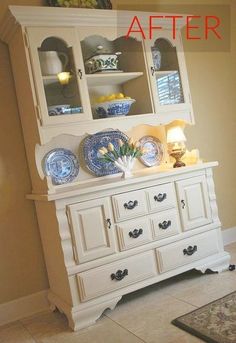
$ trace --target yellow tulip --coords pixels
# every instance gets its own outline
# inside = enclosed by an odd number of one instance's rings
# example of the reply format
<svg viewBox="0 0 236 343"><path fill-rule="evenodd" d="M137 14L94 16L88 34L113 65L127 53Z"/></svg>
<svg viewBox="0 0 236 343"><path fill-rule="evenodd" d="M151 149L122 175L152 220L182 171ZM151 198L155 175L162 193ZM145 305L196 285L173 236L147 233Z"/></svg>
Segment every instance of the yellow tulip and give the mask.
<svg viewBox="0 0 236 343"><path fill-rule="evenodd" d="M114 147L112 143L109 143L108 146L108 150L112 152L113 150L114 152Z"/></svg>

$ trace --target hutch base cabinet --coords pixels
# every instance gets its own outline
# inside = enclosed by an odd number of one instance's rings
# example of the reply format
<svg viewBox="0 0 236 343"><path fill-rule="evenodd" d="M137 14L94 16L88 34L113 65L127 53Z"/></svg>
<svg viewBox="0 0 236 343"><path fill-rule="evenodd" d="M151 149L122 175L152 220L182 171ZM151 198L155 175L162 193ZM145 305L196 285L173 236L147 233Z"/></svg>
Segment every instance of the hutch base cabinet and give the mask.
<svg viewBox="0 0 236 343"><path fill-rule="evenodd" d="M83 328L94 323L107 308L113 309L123 295L194 268L203 272L209 269L220 272L228 268L230 256L223 247L212 176L212 168L217 163L206 163L194 166L168 170L150 175L137 177L127 180L118 179L105 186L100 182L93 183L88 187L75 191L47 196L34 195L28 196L35 200L50 283L49 300L53 309L55 307L66 314L71 328L75 330Z"/></svg>
<svg viewBox="0 0 236 343"><path fill-rule="evenodd" d="M32 194L27 197L35 202L50 286L48 297L52 308L57 308L67 316L71 329L76 330L92 325L107 308L113 309L123 295L194 268L203 272L209 269L220 272L228 267L230 256L224 251L214 189L212 170L218 163L198 163L174 169L167 153L166 131L177 121L184 127L195 123L180 31L186 20L186 16L176 22L176 38L172 37L172 22L169 15L163 15L158 24L162 27L151 40L144 40L142 35L134 32L129 37L125 37L134 17L138 16L145 34L148 35L148 19L152 13L124 11L16 6L10 6L0 30L0 38L9 45L27 157L32 183ZM122 179L118 173L113 175L98 174L91 169L93 146L89 146L87 160L82 146L85 139L101 136L106 128L111 136L114 131L123 137L133 137L136 141L149 137L162 146L159 163L149 168L136 159L133 176L129 179ZM72 178L61 183L46 172L45 158L56 149L67 150L79 164ZM114 98L127 99L133 103L128 115L113 115L109 116L100 103ZM69 169L66 159L52 162L52 169L58 173ZM68 78L62 82L61 76Z"/></svg>

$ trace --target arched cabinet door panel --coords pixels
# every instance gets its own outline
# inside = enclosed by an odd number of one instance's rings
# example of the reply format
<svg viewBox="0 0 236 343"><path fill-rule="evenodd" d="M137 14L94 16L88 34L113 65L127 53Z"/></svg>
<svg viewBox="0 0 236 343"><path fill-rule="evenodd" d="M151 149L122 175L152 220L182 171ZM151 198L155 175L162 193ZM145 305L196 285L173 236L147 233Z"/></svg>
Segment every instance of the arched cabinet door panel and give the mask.
<svg viewBox="0 0 236 343"><path fill-rule="evenodd" d="M87 89L84 69L82 56L79 41L78 34L74 28L63 28L55 27L51 28L29 27L27 31L32 68L38 104L42 125L53 125L91 119L90 106Z"/></svg>
<svg viewBox="0 0 236 343"><path fill-rule="evenodd" d="M153 39L145 39L146 53L152 91L156 112L162 119L163 123L170 121L172 115L173 119L182 119L190 123L193 123L193 115L191 102L191 98L183 49L180 31L179 33L178 31L174 40L172 30L161 30L163 31L153 33Z"/></svg>

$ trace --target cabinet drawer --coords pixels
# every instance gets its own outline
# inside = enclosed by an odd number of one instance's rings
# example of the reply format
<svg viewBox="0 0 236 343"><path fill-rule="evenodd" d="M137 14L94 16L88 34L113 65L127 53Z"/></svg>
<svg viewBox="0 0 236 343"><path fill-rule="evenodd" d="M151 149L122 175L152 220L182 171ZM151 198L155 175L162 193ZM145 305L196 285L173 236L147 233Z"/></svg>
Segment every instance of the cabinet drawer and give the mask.
<svg viewBox="0 0 236 343"><path fill-rule="evenodd" d="M152 236L149 221L147 218L142 219L141 217L140 219L132 220L117 225L117 232L119 241L120 249L122 250L126 250L149 242L152 241Z"/></svg>
<svg viewBox="0 0 236 343"><path fill-rule="evenodd" d="M149 211L152 212L160 211L168 209L176 206L176 199L174 185L173 183L169 183L161 185L149 188L146 190L148 197Z"/></svg>
<svg viewBox="0 0 236 343"><path fill-rule="evenodd" d="M150 217L153 233L154 240L155 239L162 239L180 233L180 226L178 214L176 209L172 209L170 210L164 211L151 216Z"/></svg>
<svg viewBox="0 0 236 343"><path fill-rule="evenodd" d="M157 273L155 258L153 251L149 251L144 253L121 260L107 265L103 266L81 273L77 275L78 284L80 292L81 301L85 301L102 295L124 287L143 280L149 278L154 277Z"/></svg>
<svg viewBox="0 0 236 343"><path fill-rule="evenodd" d="M147 212L146 195L144 191L140 190L138 191L130 192L114 196L112 198L114 209L116 221L122 221L122 220L135 218L138 216L146 214Z"/></svg>
<svg viewBox="0 0 236 343"><path fill-rule="evenodd" d="M197 235L187 239L156 249L158 259L159 271L162 273L175 268L192 262L199 259L215 254L219 251L217 231L213 230L203 234Z"/></svg>

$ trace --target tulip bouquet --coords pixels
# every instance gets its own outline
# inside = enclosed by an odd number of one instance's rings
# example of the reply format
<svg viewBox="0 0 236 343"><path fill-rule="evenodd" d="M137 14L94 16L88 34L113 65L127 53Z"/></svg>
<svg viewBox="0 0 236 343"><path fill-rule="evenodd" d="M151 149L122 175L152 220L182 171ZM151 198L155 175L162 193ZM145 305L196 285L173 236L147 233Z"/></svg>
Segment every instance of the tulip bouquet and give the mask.
<svg viewBox="0 0 236 343"><path fill-rule="evenodd" d="M124 142L120 139L118 140L118 144L119 146L117 150L112 143L109 143L107 147L103 147L99 149L99 153L102 155L101 159L105 162L111 162L115 164L117 168L121 170L123 172L123 176L124 178L132 176L131 170L132 170L136 158L137 158L143 155L146 151L146 149L141 148L139 142L134 142L132 138L130 138L128 142Z"/></svg>

